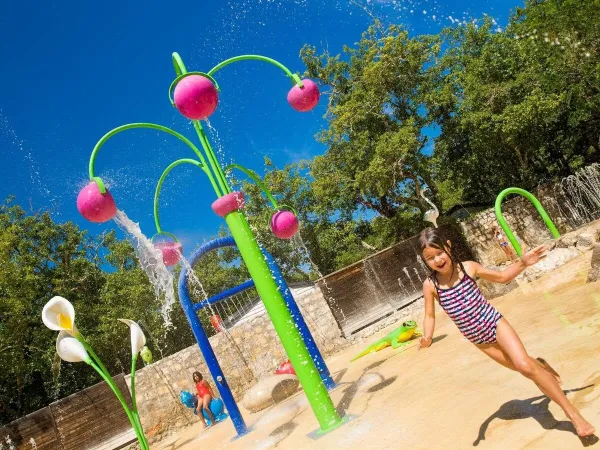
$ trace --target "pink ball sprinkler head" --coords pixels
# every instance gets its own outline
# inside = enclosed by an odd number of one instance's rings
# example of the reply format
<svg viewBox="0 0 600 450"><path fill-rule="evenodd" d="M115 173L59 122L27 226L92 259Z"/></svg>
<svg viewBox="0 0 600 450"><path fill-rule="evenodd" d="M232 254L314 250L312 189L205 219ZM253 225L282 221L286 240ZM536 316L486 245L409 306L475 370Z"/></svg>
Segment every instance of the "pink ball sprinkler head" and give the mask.
<svg viewBox="0 0 600 450"><path fill-rule="evenodd" d="M105 222L113 218L116 213L116 205L112 196L108 190L103 194L101 192L96 182L92 181L81 190L77 198L77 209L83 217L92 222L99 223Z"/></svg>
<svg viewBox="0 0 600 450"><path fill-rule="evenodd" d="M241 209L245 206L245 201L243 193L240 191L235 191L221 197L212 203L211 207L215 213L221 217L224 217L228 214L234 211Z"/></svg>
<svg viewBox="0 0 600 450"><path fill-rule="evenodd" d="M299 225L298 219L294 213L290 211L285 210L281 211L278 211L274 213L271 219L271 229L275 236L281 239L291 239L296 233L298 231Z"/></svg>
<svg viewBox="0 0 600 450"><path fill-rule="evenodd" d="M309 79L302 80L303 86L301 89L298 85L294 85L289 92L287 96L287 100L294 109L301 112L306 112L312 110L318 103L320 96L319 88L316 83Z"/></svg>
<svg viewBox="0 0 600 450"><path fill-rule="evenodd" d="M205 77L200 75L189 75L179 81L174 90L174 102L176 107L182 115L192 120L203 120L209 117L216 109L218 102L218 92L212 81Z"/></svg>
<svg viewBox="0 0 600 450"><path fill-rule="evenodd" d="M163 263L167 266L174 266L179 262L182 255L182 247L181 243L177 242L161 242L154 244L155 248L161 251L163 258Z"/></svg>

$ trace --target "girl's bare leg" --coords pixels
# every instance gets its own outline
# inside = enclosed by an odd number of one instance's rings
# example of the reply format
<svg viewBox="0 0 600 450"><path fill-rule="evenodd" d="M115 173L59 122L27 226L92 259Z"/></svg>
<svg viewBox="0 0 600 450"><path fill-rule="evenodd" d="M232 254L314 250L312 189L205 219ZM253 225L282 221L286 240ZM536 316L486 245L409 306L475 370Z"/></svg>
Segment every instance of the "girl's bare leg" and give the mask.
<svg viewBox="0 0 600 450"><path fill-rule="evenodd" d="M215 419L210 409L210 403L213 397L209 394L207 394L203 396L202 400L203 404L203 408L207 413L208 416L211 421L212 424L215 424Z"/></svg>
<svg viewBox="0 0 600 450"><path fill-rule="evenodd" d="M200 399L198 399L198 403L194 411L199 418L201 419L203 426L203 428L206 428L206 422L202 413L202 408L200 405L200 404L202 400Z"/></svg>
<svg viewBox="0 0 600 450"><path fill-rule="evenodd" d="M502 350L498 344L482 344L480 345L476 345L481 351L494 360L505 367L511 370L517 371L508 357ZM535 362L551 374L555 379L559 385L562 383L560 376L543 358L535 358Z"/></svg>
<svg viewBox="0 0 600 450"><path fill-rule="evenodd" d="M514 330L505 318L502 318L498 324L497 331L497 340L499 348L506 356L516 371L520 372L524 376L532 380L539 387L541 391L562 408L575 427L576 431L579 436L588 436L595 433L595 428L585 420L575 406L573 406L567 398L554 377L531 357L529 356L520 339Z"/></svg>

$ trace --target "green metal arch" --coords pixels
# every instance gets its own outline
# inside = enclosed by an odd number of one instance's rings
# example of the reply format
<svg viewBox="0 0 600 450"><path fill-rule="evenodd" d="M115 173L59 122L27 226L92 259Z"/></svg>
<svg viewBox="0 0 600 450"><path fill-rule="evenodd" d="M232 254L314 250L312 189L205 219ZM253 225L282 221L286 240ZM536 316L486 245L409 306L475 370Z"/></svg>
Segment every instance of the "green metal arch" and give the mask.
<svg viewBox="0 0 600 450"><path fill-rule="evenodd" d="M156 187L155 191L154 202L154 217L157 234L170 236L172 238L176 241L178 241L176 237L169 233L163 231L160 224L159 213L159 199L162 186L167 176L173 168L181 164L191 164L203 170L205 169L203 165L198 161L193 159L186 159L178 159L172 163L165 169L161 175ZM152 239L154 239L155 235Z"/></svg>
<svg viewBox="0 0 600 450"><path fill-rule="evenodd" d="M501 208L502 203L505 197L510 194L518 194L524 197L532 203L542 218L544 222L552 234L554 238L559 238L560 234L554 224L537 198L529 192L520 188L511 187L504 190L497 196L495 203L495 213L498 221L519 257L522 257L522 248L503 216Z"/></svg>
<svg viewBox="0 0 600 450"><path fill-rule="evenodd" d="M277 202L269 190L264 183L257 174L253 171L242 166L238 164L230 164L223 170L226 172L230 171L235 168L241 171L254 181L254 182L265 194L271 203L274 209L276 210L280 207Z"/></svg>

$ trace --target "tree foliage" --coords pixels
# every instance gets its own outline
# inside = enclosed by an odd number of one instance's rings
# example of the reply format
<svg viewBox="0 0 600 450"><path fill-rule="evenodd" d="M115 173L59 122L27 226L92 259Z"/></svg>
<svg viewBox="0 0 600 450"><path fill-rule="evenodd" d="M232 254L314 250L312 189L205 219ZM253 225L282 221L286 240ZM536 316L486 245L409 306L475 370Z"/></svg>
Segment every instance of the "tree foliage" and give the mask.
<svg viewBox="0 0 600 450"><path fill-rule="evenodd" d="M441 52L440 36L420 36L412 39L402 27L393 25L384 31L378 21L368 29L355 47L345 47L343 55L331 56L327 50L319 55L315 47L305 46L300 54L307 67L306 75L316 79L329 90L329 100L327 112L328 128L318 135L318 140L328 145L326 153L315 158L311 166L311 173L314 178L313 187L321 210L328 211L354 212L358 208L371 211L390 220L402 212L425 211L428 207L419 194L424 186L428 186L436 199L437 189L427 147L431 142L427 132L436 125L431 93L440 74L435 63Z"/></svg>
<svg viewBox="0 0 600 450"><path fill-rule="evenodd" d="M443 120L441 134L436 143L436 155L445 171L444 176L463 187L465 198L472 201L491 201L502 188L513 185L528 189L545 180L566 176L586 164L598 161L600 114L599 78L598 71L600 32L597 25L600 18L599 2L575 0L528 1L526 7L517 9L504 33L495 33L489 17L480 27L472 25L445 30L448 48L443 63L447 75L444 82L454 95L453 113Z"/></svg>
<svg viewBox="0 0 600 450"><path fill-rule="evenodd" d="M57 335L42 324L41 313L44 303L57 294L72 301L77 314L77 326L90 342L112 373L129 372L130 362L129 330L115 319L131 318L139 322L146 332L151 348L157 355L171 353L192 344L191 333L186 334L172 328L166 330L159 312L161 306L146 276L139 267L132 247L128 242L118 240L112 232L95 237L91 237L71 222L58 224L46 213L27 213L9 199L0 209L0 422L6 422L44 406L57 399L100 381L95 372L84 364L65 364L58 366L54 360L54 342ZM173 315L174 323L183 323L180 308L176 308Z"/></svg>

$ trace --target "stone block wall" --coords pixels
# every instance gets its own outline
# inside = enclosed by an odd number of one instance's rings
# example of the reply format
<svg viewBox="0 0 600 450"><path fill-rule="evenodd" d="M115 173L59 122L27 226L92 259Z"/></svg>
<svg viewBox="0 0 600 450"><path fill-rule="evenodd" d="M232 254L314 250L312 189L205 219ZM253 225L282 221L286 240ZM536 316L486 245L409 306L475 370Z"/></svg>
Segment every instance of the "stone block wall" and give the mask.
<svg viewBox="0 0 600 450"><path fill-rule="evenodd" d="M198 346L194 345L148 366L136 372L136 393L139 412L146 431L149 437L161 434L167 430L181 427L198 420L189 409L184 407L179 400L181 390L195 391L191 376L195 370L201 372L213 388L217 392ZM288 359L267 314L264 312L227 330L209 338L230 387L236 400L240 400L244 392L262 378L272 374L277 366ZM296 301L311 332L315 341L324 357L337 353L350 344L344 338L319 288L314 285L294 294ZM130 386L130 377L126 379Z"/></svg>

